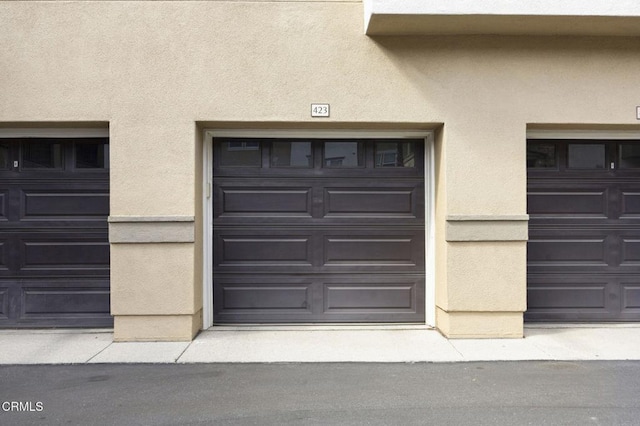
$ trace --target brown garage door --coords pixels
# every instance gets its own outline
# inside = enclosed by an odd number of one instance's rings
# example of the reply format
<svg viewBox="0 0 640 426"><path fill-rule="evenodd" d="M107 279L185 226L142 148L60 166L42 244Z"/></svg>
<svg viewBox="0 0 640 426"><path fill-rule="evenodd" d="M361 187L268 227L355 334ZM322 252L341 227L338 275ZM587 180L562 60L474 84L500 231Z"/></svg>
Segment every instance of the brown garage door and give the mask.
<svg viewBox="0 0 640 426"><path fill-rule="evenodd" d="M422 140L376 140L350 139L332 140L215 138L214 146L214 323L388 322L423 322L425 266L424 237L424 166Z"/></svg>
<svg viewBox="0 0 640 426"><path fill-rule="evenodd" d="M528 211L530 216L528 252L528 308L526 319L535 321L640 321L640 141L529 140L527 152L528 172Z"/></svg>
<svg viewBox="0 0 640 426"><path fill-rule="evenodd" d="M109 250L106 220L109 210L108 139L56 139L34 138L30 139L0 139L0 327L84 327L109 326L113 323L109 313Z"/></svg>

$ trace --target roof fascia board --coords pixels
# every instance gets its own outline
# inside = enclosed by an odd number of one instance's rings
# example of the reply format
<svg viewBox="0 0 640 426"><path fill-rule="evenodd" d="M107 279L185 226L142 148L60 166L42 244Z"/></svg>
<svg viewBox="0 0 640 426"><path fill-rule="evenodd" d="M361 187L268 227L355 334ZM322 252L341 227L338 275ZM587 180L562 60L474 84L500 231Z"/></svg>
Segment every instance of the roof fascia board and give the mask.
<svg viewBox="0 0 640 426"><path fill-rule="evenodd" d="M369 35L434 34L456 34L456 27L461 27L459 34L514 34L514 27L508 24L509 19L518 18L527 24L520 28L520 34L549 35L561 34L576 35L640 35L640 31L633 28L640 28L640 2L632 0L493 0L364 0L364 10L365 32ZM573 29L563 26L554 26L552 20L559 24L588 22L590 25L583 25ZM626 29L615 28L621 22L626 25L635 24ZM463 25L458 24L465 18L472 18ZM504 28L499 24L505 22Z"/></svg>

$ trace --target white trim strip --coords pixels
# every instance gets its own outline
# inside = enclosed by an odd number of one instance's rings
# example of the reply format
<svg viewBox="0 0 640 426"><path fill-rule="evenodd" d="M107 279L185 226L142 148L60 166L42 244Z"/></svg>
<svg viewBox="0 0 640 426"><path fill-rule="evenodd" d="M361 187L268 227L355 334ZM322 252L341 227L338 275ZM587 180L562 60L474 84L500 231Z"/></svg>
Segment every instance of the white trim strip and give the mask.
<svg viewBox="0 0 640 426"><path fill-rule="evenodd" d="M636 0L590 0L586 2L582 0L487 0L480 1L476 0L364 0L365 11L371 14L401 14L414 15L418 14L437 15L506 15L561 16L640 16L640 3Z"/></svg>
<svg viewBox="0 0 640 426"><path fill-rule="evenodd" d="M202 313L203 329L205 330L213 326L213 212L212 205L213 171L212 136L210 132L205 130L203 136L203 186L203 231L205 234L203 238L203 304Z"/></svg>
<svg viewBox="0 0 640 426"><path fill-rule="evenodd" d="M435 328L436 324L436 285L435 262L435 187L435 155L434 136L432 132L425 139L425 153L424 168L425 190L425 321L426 325Z"/></svg>
<svg viewBox="0 0 640 426"><path fill-rule="evenodd" d="M563 130L541 129L529 129L526 134L527 139L582 139L605 140L617 140L640 139L640 130Z"/></svg>
<svg viewBox="0 0 640 426"><path fill-rule="evenodd" d="M258 130L254 129L250 130L209 129L204 131L203 180L203 200L204 230L205 234L203 248L203 329L207 329L213 326L213 215L210 196L207 190L213 183L213 168L212 145L214 137L293 138L327 139L336 138L364 138L425 139L425 162L424 166L425 190L425 270L425 325L435 327L436 308L435 303L435 200L434 181L435 177L434 156L434 130L363 131L353 130Z"/></svg>
<svg viewBox="0 0 640 426"><path fill-rule="evenodd" d="M210 129L205 132L205 138L218 137L273 138L297 138L320 139L345 138L390 138L399 139L426 138L433 134L433 130L415 130L383 131L349 130L324 130L320 131L314 130L248 130Z"/></svg>

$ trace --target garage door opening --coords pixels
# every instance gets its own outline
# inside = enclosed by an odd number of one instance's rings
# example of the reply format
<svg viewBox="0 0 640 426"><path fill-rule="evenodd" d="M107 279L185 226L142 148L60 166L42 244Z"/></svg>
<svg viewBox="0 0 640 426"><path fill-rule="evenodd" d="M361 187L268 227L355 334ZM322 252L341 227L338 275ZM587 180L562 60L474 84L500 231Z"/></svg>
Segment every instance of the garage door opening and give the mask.
<svg viewBox="0 0 640 426"><path fill-rule="evenodd" d="M308 323L425 323L425 137L400 138L242 137L225 135L212 137L212 195L209 201L212 214L212 320L213 324Z"/></svg>
<svg viewBox="0 0 640 426"><path fill-rule="evenodd" d="M113 323L110 313L109 292L109 248L107 226L107 217L109 213L109 146L107 137L78 138L42 137L2 137L0 141L0 327L110 327Z"/></svg>
<svg viewBox="0 0 640 426"><path fill-rule="evenodd" d="M619 322L640 320L640 140L532 140L528 140L527 153L528 179L528 212L530 216L528 251L528 309L524 318L530 321L581 322Z"/></svg>

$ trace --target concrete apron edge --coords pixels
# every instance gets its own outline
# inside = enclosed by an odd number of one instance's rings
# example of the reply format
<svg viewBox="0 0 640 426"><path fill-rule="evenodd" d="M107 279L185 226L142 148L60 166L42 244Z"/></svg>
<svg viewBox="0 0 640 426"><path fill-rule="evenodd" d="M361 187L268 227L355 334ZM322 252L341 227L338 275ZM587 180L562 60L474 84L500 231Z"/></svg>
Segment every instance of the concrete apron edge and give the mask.
<svg viewBox="0 0 640 426"><path fill-rule="evenodd" d="M434 329L425 325L358 325L344 327L328 326L218 326L202 331L192 342L105 342L95 342L88 347L77 341L72 348L65 348L66 355L42 355L42 350L35 359L3 356L1 347L10 346L12 340L21 337L23 342L34 335L34 350L39 349L37 336L48 341L56 341L56 335L63 339L64 335L79 337L84 335L88 338L113 332L108 329L0 330L0 365L40 364L45 365L67 365L121 363L160 364L237 363L415 363L489 362L494 361L566 361L589 360L640 360L640 352L629 347L620 354L600 350L594 347L587 351L574 350L573 345L551 330L556 329L572 329L588 338L589 328L600 334L606 329L617 330L626 334L640 328L640 324L526 324L525 330L543 332L542 341L539 334L523 339L447 339ZM251 331L252 336L262 331L266 337L282 335L278 331L297 331L296 336L325 332L331 338L340 335L340 330L350 334L362 332L393 331L406 331L415 337L418 330L431 331L428 335L429 345L423 347L418 354L400 352L390 358L371 356L357 350L367 351L373 348L350 349L339 356L323 357L306 356L301 353L294 356L287 352L268 352L273 346L264 346L266 353L260 353L261 343L257 341L243 342L245 334L241 331ZM241 352L229 351L219 338L236 340L234 345L252 343L259 356L248 357ZM299 349L310 343L303 338L297 342L292 342ZM382 335L380 339L373 339L378 345L384 345L386 338ZM323 345L322 338L312 344L316 348ZM281 342L275 347L290 348ZM401 333L392 333L392 337L401 337ZM227 332L217 335L226 337L216 337L216 332ZM566 347L559 351L558 345Z"/></svg>
<svg viewBox="0 0 640 426"><path fill-rule="evenodd" d="M0 329L0 335L24 335L47 334L113 334L113 328L99 328L95 329L85 328L56 328L54 329Z"/></svg>
<svg viewBox="0 0 640 426"><path fill-rule="evenodd" d="M613 329L620 328L640 328L640 323L524 323L524 329L561 329L603 329L609 328Z"/></svg>
<svg viewBox="0 0 640 426"><path fill-rule="evenodd" d="M247 325L219 325L213 326L201 331L201 333L223 331L368 331L391 330L430 330L437 331L435 328L424 324L342 324L320 325L314 324L278 325L245 324Z"/></svg>
<svg viewBox="0 0 640 426"><path fill-rule="evenodd" d="M221 331L296 331L361 330L365 331L386 330L429 330L438 331L434 327L423 324L340 324L322 325L312 324L278 325L246 324L248 325L216 325L200 331L199 333ZM0 329L0 335L7 334L25 335L30 334L102 334L113 333L113 328L56 328L54 329ZM593 328L640 328L640 323L524 323L524 329L577 328L584 329ZM152 341L140 343L148 343Z"/></svg>

